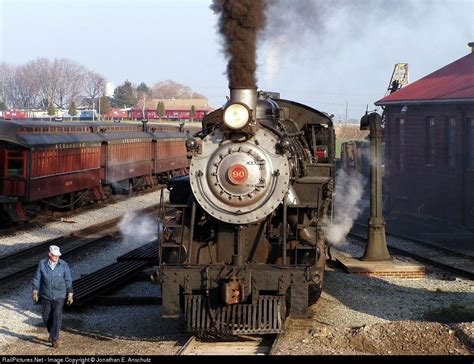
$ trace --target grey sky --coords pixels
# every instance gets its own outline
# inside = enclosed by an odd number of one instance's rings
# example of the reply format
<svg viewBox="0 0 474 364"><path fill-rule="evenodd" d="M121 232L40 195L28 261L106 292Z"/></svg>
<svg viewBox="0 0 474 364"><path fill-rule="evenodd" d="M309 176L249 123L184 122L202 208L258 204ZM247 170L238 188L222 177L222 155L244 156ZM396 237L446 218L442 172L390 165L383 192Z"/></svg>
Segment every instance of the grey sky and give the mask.
<svg viewBox="0 0 474 364"><path fill-rule="evenodd" d="M347 4L344 8L326 5L323 19L301 21L298 14L286 31L282 29L266 37L259 48L257 77L259 88L281 92L283 98L292 99L309 105L344 118L346 100L349 105L349 118L361 118L367 104L371 105L384 95L395 62L409 62L410 80L413 81L469 53L467 43L474 40L474 0L364 0L338 0L337 4ZM66 57L102 74L117 86L127 79L137 84L143 81L150 85L161 80L172 79L185 84L208 97L211 106L220 107L228 94L227 81L225 74L226 60L220 50L221 41L216 29L217 18L209 8L210 0L127 0L63 1L29 0L0 0L0 61L18 65L39 57ZM277 11L290 13L295 0L280 0L283 5Z"/></svg>

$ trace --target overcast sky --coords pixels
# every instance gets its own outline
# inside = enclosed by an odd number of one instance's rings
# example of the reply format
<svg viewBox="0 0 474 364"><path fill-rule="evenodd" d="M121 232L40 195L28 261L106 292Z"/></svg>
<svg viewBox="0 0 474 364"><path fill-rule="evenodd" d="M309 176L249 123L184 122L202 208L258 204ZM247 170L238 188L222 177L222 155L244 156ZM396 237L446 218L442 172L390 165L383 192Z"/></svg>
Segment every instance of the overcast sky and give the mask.
<svg viewBox="0 0 474 364"><path fill-rule="evenodd" d="M301 102L344 119L347 101L349 118L360 119L368 103L373 108L374 102L384 96L395 62L408 62L412 82L469 53L467 43L474 40L474 0L314 0L314 4L324 3L324 7L313 6L311 11L300 11L304 5L312 5L313 0L280 0L280 7L269 14L284 26L279 29L271 22L271 31L258 46L258 85L260 89L280 92L282 97ZM211 0L95 0L91 1L55 0L0 0L0 61L19 65L39 57L62 57L69 58L103 75L117 86L127 79L137 84L143 81L151 87L156 81L171 79L187 85L208 98L211 106L220 108L229 92L225 74L226 60L221 51L221 39L216 30L217 17L209 8Z"/></svg>

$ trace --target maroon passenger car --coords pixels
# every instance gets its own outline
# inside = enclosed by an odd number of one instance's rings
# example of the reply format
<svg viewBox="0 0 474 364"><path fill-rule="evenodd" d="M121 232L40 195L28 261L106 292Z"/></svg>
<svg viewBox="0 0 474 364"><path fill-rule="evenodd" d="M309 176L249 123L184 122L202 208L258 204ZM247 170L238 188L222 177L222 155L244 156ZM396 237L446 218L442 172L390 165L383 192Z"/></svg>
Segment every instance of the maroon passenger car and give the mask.
<svg viewBox="0 0 474 364"><path fill-rule="evenodd" d="M145 188L154 185L161 178L185 173L188 166L185 144L188 135L173 127L150 126L141 124L76 122L65 123L24 120L19 121L1 121L0 126L0 203L10 219L14 221L24 221L42 207L48 205L57 208L72 208L104 198L108 192L121 193Z"/></svg>

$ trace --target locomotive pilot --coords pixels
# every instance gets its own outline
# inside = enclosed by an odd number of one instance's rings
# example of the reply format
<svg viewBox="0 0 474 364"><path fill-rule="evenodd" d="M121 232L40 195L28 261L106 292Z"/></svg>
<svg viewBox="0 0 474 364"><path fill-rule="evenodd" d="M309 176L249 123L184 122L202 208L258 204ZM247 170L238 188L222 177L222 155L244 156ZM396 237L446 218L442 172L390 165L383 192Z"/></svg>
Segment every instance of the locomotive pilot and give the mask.
<svg viewBox="0 0 474 364"><path fill-rule="evenodd" d="M35 275L33 279L33 290L32 297L35 304L41 299L43 311L42 315L44 323L49 333L49 340L54 348L60 346L58 342L62 319L63 308L65 299L67 305L73 304L73 294L71 273L68 264L63 260L59 259L61 253L58 246L52 245L49 248L49 258L40 261Z"/></svg>

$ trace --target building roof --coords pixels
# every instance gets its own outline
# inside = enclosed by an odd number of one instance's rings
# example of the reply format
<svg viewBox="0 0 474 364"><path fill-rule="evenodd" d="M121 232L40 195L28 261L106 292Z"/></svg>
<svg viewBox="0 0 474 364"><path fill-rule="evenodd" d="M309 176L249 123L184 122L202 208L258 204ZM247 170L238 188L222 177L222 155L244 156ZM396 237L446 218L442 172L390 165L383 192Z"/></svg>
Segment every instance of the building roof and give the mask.
<svg viewBox="0 0 474 364"><path fill-rule="evenodd" d="M208 99L176 99L150 99L146 101L146 109L156 110L158 102L163 101L166 110L190 110L193 104L197 110L202 110L209 111L214 109L208 106ZM132 109L138 110L142 110L140 103Z"/></svg>
<svg viewBox="0 0 474 364"><path fill-rule="evenodd" d="M471 53L447 65L415 82L377 101L375 105L423 103L458 102L470 102L474 101L474 52Z"/></svg>

